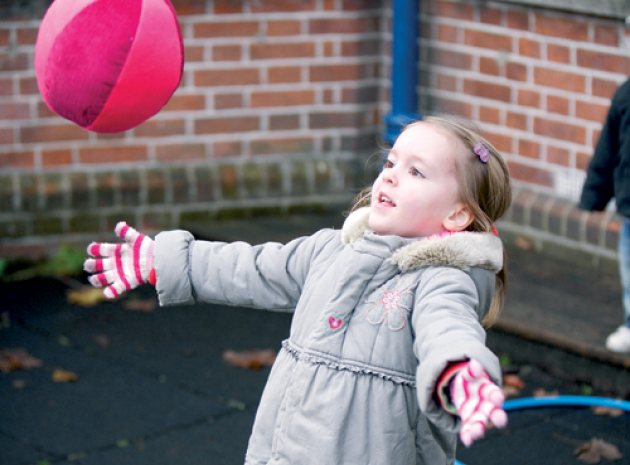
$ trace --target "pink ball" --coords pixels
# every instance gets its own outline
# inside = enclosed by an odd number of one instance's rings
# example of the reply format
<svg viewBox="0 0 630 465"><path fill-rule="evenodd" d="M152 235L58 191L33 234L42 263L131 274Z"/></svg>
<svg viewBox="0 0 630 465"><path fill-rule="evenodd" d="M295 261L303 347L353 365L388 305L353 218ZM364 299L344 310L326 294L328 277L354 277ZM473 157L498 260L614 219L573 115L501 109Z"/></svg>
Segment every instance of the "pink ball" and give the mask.
<svg viewBox="0 0 630 465"><path fill-rule="evenodd" d="M105 133L125 131L138 125L157 113L168 101L179 85L183 71L184 55L182 39L176 14L169 0L55 0L46 13L40 25L35 48L35 68L39 90L45 102L52 111L88 130Z"/></svg>

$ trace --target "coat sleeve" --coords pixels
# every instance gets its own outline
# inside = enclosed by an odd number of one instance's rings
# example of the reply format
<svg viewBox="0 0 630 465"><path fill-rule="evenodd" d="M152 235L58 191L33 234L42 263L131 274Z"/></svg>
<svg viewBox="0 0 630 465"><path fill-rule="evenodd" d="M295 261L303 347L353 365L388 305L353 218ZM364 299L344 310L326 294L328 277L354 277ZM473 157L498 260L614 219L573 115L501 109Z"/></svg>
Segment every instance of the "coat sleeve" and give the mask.
<svg viewBox="0 0 630 465"><path fill-rule="evenodd" d="M447 413L436 401L435 390L440 376L450 363L471 359L479 361L496 384L501 385L501 372L498 358L485 345L486 334L480 322L480 316L485 312L491 298L494 282L494 276L491 272L483 270L475 274L475 280L467 271L451 268L440 267L427 269L422 275L421 282L416 292L412 323L415 334L414 352L418 360L418 366L416 375L417 391L420 409L436 425L447 430L455 431L459 428L460 418ZM487 281L478 286L474 281L480 279ZM481 296L479 289L487 290Z"/></svg>
<svg viewBox="0 0 630 465"><path fill-rule="evenodd" d="M615 190L614 175L615 169L620 160L620 140L622 135L620 131L629 127L627 122L622 121L622 116L628 113L623 111L630 99L630 79L617 90L614 95L592 158L587 169L587 175L582 190L579 205L581 209L589 211L603 211L614 195Z"/></svg>
<svg viewBox="0 0 630 465"><path fill-rule="evenodd" d="M217 303L229 305L289 311L293 310L300 296L312 259L319 249L335 231L323 230L311 236L299 238L284 245L272 242L255 246L244 242L227 243L195 240L188 231L170 231L156 235L155 262L157 280L156 287L160 305L190 304L196 302Z"/></svg>

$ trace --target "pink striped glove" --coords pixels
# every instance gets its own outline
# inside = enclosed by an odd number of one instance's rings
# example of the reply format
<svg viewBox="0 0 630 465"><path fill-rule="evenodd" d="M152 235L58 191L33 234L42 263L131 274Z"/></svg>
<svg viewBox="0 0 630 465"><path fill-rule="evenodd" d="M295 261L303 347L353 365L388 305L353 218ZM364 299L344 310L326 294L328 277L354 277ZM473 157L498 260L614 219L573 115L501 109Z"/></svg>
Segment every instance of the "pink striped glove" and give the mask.
<svg viewBox="0 0 630 465"><path fill-rule="evenodd" d="M92 242L87 249L88 255L92 257L85 260L84 265L84 270L92 274L89 278L89 282L96 287L105 287L103 293L108 300L115 298L127 291L146 283L155 285L156 280L154 266L154 240L129 226L124 222L119 222L115 228L115 234L125 242L114 244Z"/></svg>
<svg viewBox="0 0 630 465"><path fill-rule="evenodd" d="M479 362L475 360L455 364L448 368L440 379L448 381L450 399L457 415L459 415L462 421L460 432L460 440L467 447L485 435L486 425L489 422L500 428L504 427L507 423L507 415L503 409L504 395L501 389L491 381L489 376ZM449 410L443 399L442 404Z"/></svg>

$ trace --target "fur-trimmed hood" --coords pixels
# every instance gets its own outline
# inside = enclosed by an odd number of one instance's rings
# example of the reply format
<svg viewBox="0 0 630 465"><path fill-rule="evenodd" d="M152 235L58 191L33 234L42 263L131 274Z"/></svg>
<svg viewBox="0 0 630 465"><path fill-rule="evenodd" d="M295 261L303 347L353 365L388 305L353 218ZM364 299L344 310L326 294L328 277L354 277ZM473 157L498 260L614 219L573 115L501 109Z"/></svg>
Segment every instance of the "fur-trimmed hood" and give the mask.
<svg viewBox="0 0 630 465"><path fill-rule="evenodd" d="M391 262L397 265L401 271L406 272L429 266L450 266L462 269L477 267L487 269L495 273L503 268L503 246L501 240L492 233L460 232L452 234L431 236L410 241L395 251L390 258ZM370 207L365 207L356 210L350 214L344 223L341 234L342 242L350 244L363 237L364 233L371 232L368 225Z"/></svg>

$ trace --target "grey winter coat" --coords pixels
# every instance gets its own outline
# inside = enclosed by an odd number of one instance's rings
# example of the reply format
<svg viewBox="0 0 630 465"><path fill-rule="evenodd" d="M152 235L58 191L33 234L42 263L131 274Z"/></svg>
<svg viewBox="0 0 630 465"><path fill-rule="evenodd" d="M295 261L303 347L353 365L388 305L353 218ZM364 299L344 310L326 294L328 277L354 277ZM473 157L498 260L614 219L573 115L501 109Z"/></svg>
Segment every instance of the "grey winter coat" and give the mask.
<svg viewBox="0 0 630 465"><path fill-rule="evenodd" d="M367 208L352 213L340 231L326 229L283 245L275 243L259 245L197 241L185 231L163 232L156 237L157 290L161 306L202 301L294 312L290 335L284 343L271 372L259 406L246 457L246 465L326 465L341 464L373 465L450 464L454 459L459 419L438 406L434 394L437 379L450 362L474 357L485 367L495 383L500 384L500 369L497 358L485 346L485 333L479 321L489 308L494 290L495 274L502 266L502 244L495 235L463 232L449 236L418 239L376 235L367 228Z"/></svg>

